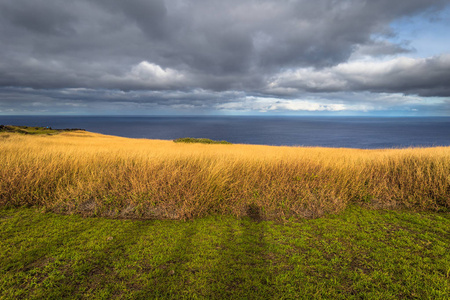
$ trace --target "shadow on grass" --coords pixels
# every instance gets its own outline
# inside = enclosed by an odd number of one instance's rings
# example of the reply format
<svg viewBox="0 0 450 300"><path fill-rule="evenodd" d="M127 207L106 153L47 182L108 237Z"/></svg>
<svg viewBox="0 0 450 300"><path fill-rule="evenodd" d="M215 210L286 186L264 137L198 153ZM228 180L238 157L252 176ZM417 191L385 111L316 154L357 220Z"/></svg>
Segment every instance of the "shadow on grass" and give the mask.
<svg viewBox="0 0 450 300"><path fill-rule="evenodd" d="M229 299L236 298L257 299L270 297L272 293L270 284L272 277L269 271L269 266L267 246L265 239L267 225L261 221L260 210L254 207L249 207L248 217L238 220L231 218L216 217L221 221L217 222L213 218L201 220L187 221L180 226L183 230L174 232L175 236L167 239L176 243L173 247L167 248L171 253L152 270L157 279L154 285L146 285L139 295L164 298L194 298L217 299Z"/></svg>
<svg viewBox="0 0 450 300"><path fill-rule="evenodd" d="M62 221L61 228L53 234L46 232L46 242L36 244L24 254L34 261L26 268L22 269L27 280L25 283L27 287L24 290L26 298L51 298L58 299L72 296L74 294L89 298L118 296L124 291L131 288L132 281L120 275L120 261L127 261L127 248L138 242L140 222L128 222L117 228L111 220L98 220L94 218L83 222ZM34 252L41 252L41 256L37 257Z"/></svg>
<svg viewBox="0 0 450 300"><path fill-rule="evenodd" d="M85 253L81 261L73 260L70 269L72 281L77 281L78 290L75 292L86 297L106 297L110 298L119 296L125 291L138 289L131 278L130 274L122 271L130 268L133 261L130 257L129 249L139 242L143 232L139 229L146 225L139 221L131 221L114 228L110 227L112 223L107 226L94 226L92 231L99 232L99 239L97 245L88 240L92 244L81 247L80 252ZM89 240L89 235L85 237Z"/></svg>
<svg viewBox="0 0 450 300"><path fill-rule="evenodd" d="M233 226L228 226L225 232L223 232L224 237L221 246L218 250L219 254L219 259L211 273L211 283L206 298L213 299L229 299L236 298L255 299L270 298L271 294L270 284L272 276L269 271L269 266L267 245L265 240L266 230L266 225L262 220L260 209L254 205L249 205L247 212L248 217L243 218Z"/></svg>
<svg viewBox="0 0 450 300"><path fill-rule="evenodd" d="M197 257L195 257L196 252L195 239L198 233L198 221L188 221L184 222L167 220L163 221L148 221L143 221L144 227L140 235L140 240L136 247L129 247L129 250L134 257L135 266L133 266L135 271L130 281L134 282L134 286L128 286L124 289L128 291L127 297L134 299L178 299L186 297L190 294L194 294L187 279L190 262Z"/></svg>
<svg viewBox="0 0 450 300"><path fill-rule="evenodd" d="M123 221L92 218L83 218L48 214L39 214L26 210L23 216L17 215L7 230L2 231L7 235L13 237L17 229L24 234L28 227L29 246L2 260L7 266L3 270L15 278L11 286L5 286L8 295L12 297L39 298L65 298L75 294L84 298L99 298L130 297L135 299L162 298L207 298L211 299L228 298L268 298L272 293L270 283L272 278L266 240L267 222L261 222L260 210L256 207L248 207L248 217L240 219L224 217L215 217L184 222L176 221ZM18 229L12 227L23 218L29 221L22 221ZM19 245L25 245L22 239Z"/></svg>

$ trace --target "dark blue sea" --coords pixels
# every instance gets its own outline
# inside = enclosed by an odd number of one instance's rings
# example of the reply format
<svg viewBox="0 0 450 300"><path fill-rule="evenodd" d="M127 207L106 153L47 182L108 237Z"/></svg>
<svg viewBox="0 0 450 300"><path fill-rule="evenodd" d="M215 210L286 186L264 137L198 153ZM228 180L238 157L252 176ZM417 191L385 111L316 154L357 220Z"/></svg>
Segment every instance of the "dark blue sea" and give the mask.
<svg viewBox="0 0 450 300"><path fill-rule="evenodd" d="M203 116L199 117L189 116L149 116L143 117L127 116L0 116L0 124L35 126L48 126L54 128L80 128L104 134L135 138L162 139L170 140L182 137L210 138L216 140L224 140L234 143L274 145L339 147L371 149L382 148L395 148L429 146L450 146L450 117L284 117L228 116Z"/></svg>

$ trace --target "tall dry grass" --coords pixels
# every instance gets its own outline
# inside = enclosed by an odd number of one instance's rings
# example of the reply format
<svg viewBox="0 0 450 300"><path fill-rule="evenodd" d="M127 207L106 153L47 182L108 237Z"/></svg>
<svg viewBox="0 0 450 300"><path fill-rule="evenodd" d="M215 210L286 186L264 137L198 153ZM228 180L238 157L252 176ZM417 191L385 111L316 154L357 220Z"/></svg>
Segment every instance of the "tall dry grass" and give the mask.
<svg viewBox="0 0 450 300"><path fill-rule="evenodd" d="M28 136L13 134L0 134L0 206L39 206L58 212L131 218L167 218L184 219L213 214L230 214L238 216L254 214L266 219L274 219L286 217L315 217L340 211L350 204L360 204L379 208L402 207L424 210L448 210L450 206L450 147L378 150L369 150L239 145L178 144L170 141L130 139L83 132L75 132L49 136Z"/></svg>

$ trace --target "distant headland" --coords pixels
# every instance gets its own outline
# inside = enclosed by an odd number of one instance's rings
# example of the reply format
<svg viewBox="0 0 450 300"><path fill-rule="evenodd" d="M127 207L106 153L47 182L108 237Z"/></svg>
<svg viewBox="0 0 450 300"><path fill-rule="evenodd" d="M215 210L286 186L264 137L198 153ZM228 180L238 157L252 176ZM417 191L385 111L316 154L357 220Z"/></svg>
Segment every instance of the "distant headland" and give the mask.
<svg viewBox="0 0 450 300"><path fill-rule="evenodd" d="M25 134L45 134L50 135L68 131L85 131L85 129L76 128L54 129L52 127L26 126L4 125L0 125L0 132L18 133Z"/></svg>

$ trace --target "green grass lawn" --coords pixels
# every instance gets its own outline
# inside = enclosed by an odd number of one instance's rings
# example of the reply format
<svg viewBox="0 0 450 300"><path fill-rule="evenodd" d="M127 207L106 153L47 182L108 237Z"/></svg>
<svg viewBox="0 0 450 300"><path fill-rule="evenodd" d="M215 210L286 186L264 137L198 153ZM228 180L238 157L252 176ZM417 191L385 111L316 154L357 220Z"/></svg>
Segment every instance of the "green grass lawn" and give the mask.
<svg viewBox="0 0 450 300"><path fill-rule="evenodd" d="M0 209L0 299L24 298L31 299L52 298L124 299L171 298L289 299L300 298L357 299L393 299L406 298L429 299L450 299L450 215L441 213L422 213L368 210L354 207L338 215L309 220L291 221L280 223L228 217L211 217L184 222L163 220L147 221L104 219L42 213L32 208Z"/></svg>

